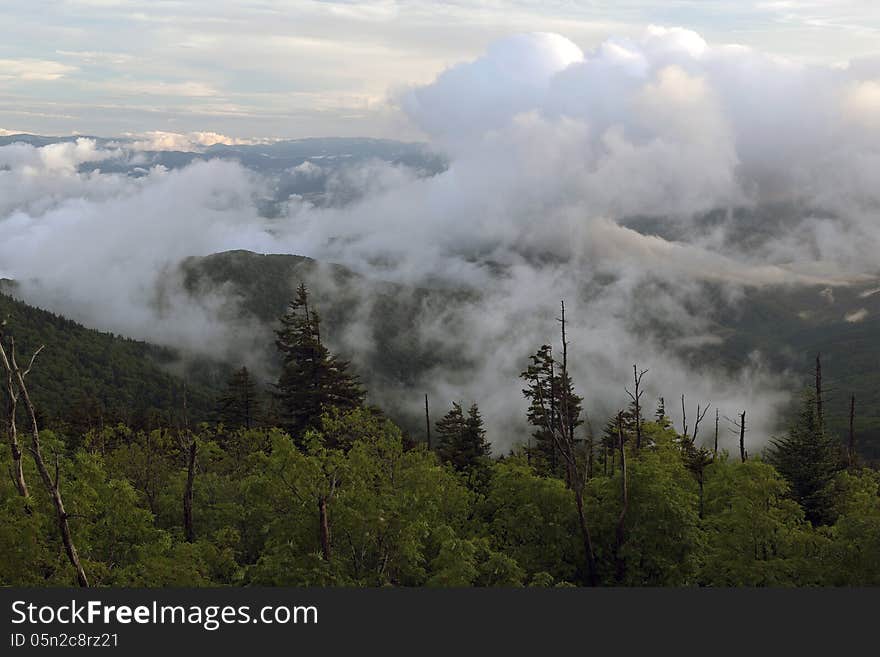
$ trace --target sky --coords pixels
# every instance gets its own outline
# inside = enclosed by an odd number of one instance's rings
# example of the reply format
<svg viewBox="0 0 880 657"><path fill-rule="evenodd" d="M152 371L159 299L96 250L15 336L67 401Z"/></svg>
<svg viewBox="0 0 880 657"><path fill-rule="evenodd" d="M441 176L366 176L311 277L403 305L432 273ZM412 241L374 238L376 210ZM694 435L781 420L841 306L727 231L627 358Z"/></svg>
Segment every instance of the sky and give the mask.
<svg viewBox="0 0 880 657"><path fill-rule="evenodd" d="M426 84L445 69L478 56L493 41L523 31L560 32L586 52L611 37L637 37L648 25L683 26L698 32L709 42L741 44L792 60L835 65L880 54L880 14L874 0L749 1L745 0L596 0L460 0L449 2L414 0L80 0L6 0L0 4L0 23L5 27L0 44L0 133L23 131L44 134L90 134L105 136L154 132L212 132L239 138L297 138L311 136L360 136L418 138L425 134L407 118L397 102L409 87Z"/></svg>

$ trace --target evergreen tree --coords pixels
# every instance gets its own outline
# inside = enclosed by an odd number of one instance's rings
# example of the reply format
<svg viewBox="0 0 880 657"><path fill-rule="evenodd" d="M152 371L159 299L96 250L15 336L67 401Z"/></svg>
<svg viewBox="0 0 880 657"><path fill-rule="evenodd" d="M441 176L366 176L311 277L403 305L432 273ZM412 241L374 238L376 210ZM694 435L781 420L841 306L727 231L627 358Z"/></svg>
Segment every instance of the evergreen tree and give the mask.
<svg viewBox="0 0 880 657"><path fill-rule="evenodd" d="M474 475L485 467L491 450L486 438L482 419L477 404L472 404L466 416L460 404L453 403L452 408L436 425L438 439L437 454L443 462L451 463L457 471Z"/></svg>
<svg viewBox="0 0 880 657"><path fill-rule="evenodd" d="M249 429L255 426L260 413L261 404L257 392L256 385L247 367L243 366L230 377L225 392L218 401L217 413L219 420L228 426Z"/></svg>
<svg viewBox="0 0 880 657"><path fill-rule="evenodd" d="M522 393L530 402L527 416L529 421L535 428L533 435L536 444L530 448L530 459L532 464L540 474L557 476L563 474L565 468L549 427L554 427L567 433L571 432L584 421L580 419L583 398L574 393L572 380L568 374L563 375L562 368L554 361L551 345L543 345L531 358L532 364L519 376L529 383Z"/></svg>
<svg viewBox="0 0 880 657"><path fill-rule="evenodd" d="M833 521L829 496L829 485L835 476L844 466L840 445L836 439L826 434L819 420L815 392L807 391L804 396L800 413L785 437L772 441L767 455L769 460L790 484L792 496L803 506L807 519L816 524L825 524Z"/></svg>
<svg viewBox="0 0 880 657"><path fill-rule="evenodd" d="M657 407L655 413L655 422L664 429L669 428L672 426L671 422L667 414L665 404L665 398L659 397Z"/></svg>
<svg viewBox="0 0 880 657"><path fill-rule="evenodd" d="M282 371L276 386L276 396L279 402L282 424L296 440L300 439L308 428L316 428L323 413L333 406L342 410L355 408L362 404L365 394L358 381L357 377L349 372L350 363L331 354L321 341L320 330L320 318L317 312L309 303L309 294L304 284L300 284L295 297L281 321L281 326L276 332L276 345L282 356Z"/></svg>

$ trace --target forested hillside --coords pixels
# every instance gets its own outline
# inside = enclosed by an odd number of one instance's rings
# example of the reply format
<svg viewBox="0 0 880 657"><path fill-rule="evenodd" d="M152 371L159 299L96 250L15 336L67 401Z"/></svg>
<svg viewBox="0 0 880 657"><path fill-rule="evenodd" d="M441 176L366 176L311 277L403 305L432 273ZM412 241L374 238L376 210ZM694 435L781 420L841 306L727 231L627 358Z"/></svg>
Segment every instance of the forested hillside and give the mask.
<svg viewBox="0 0 880 657"><path fill-rule="evenodd" d="M161 424L174 426L182 421L184 406L184 380L172 374L172 366L181 371L180 356L172 350L118 336L89 329L62 317L24 304L8 294L0 294L0 312L5 332L15 338L19 359L29 355L40 345L45 345L32 374L32 393L45 423L76 436L103 425L121 422L140 428ZM216 394L230 368L194 362L187 370L186 405L191 422L207 421L214 408ZM5 290L14 293L14 286L7 283Z"/></svg>
<svg viewBox="0 0 880 657"><path fill-rule="evenodd" d="M363 367L362 375L371 388L411 386L433 367L442 365L453 369L462 365L462 355L441 339L420 339L419 324L426 308L441 308L456 301L477 299L477 293L472 290L450 289L446 287L416 288L364 278L339 265L323 263L301 256L281 254L264 255L242 250L215 254L202 258L189 258L181 264L186 288L196 297L204 292L219 288L239 299L241 312L274 327L300 282L305 282L320 301L324 323L331 338L352 330L365 333L374 347L368 352L359 354ZM265 345L272 358L272 345ZM399 411L392 401L390 411Z"/></svg>
<svg viewBox="0 0 880 657"><path fill-rule="evenodd" d="M809 377L814 368L816 355L821 354L829 431L844 439L849 431L850 400L855 396L855 431L860 437L859 449L865 458L880 460L880 340L880 286L876 279L853 285L831 288L820 286L801 288L770 288L752 291L734 308L729 308L717 314L718 335L724 339L719 346L699 351L701 356L709 359L718 358L732 369L741 366L744 354L759 349L773 371L785 372L793 390Z"/></svg>

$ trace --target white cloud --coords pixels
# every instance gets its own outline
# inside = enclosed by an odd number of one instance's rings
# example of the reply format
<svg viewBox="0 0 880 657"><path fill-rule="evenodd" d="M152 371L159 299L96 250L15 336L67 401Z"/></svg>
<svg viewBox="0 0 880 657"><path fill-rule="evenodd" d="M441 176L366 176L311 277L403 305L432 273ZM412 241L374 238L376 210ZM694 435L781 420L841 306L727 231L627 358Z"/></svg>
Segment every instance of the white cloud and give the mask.
<svg viewBox="0 0 880 657"><path fill-rule="evenodd" d="M77 70L77 67L64 64L54 61L38 59L0 59L0 81L18 80L23 81L52 81L57 80Z"/></svg>
<svg viewBox="0 0 880 657"><path fill-rule="evenodd" d="M205 98L217 96L218 92L212 85L199 81L188 81L176 82L149 80L131 80L111 79L91 86L100 87L113 94L178 97L185 98Z"/></svg>
<svg viewBox="0 0 880 657"><path fill-rule="evenodd" d="M853 120L861 123L870 129L878 130L880 135L880 79L874 80L857 81L851 84L846 91L843 98L844 110Z"/></svg>
<svg viewBox="0 0 880 657"><path fill-rule="evenodd" d="M170 151L201 152L207 147L218 144L233 145L238 145L262 143L264 140L236 138L214 132L193 132L184 134L171 132L153 131L139 135L126 135L134 140L126 145L136 150L153 151Z"/></svg>
<svg viewBox="0 0 880 657"><path fill-rule="evenodd" d="M56 50L56 54L60 56L78 61L83 65L106 65L118 67L131 64L136 59L131 54L116 52Z"/></svg>

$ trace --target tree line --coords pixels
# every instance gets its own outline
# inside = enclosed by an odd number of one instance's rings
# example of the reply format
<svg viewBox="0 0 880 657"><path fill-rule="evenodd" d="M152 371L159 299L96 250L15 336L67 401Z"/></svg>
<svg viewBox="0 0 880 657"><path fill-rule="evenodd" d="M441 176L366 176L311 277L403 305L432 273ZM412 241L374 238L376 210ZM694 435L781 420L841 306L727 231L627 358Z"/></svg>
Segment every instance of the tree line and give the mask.
<svg viewBox="0 0 880 657"><path fill-rule="evenodd" d="M96 427L76 436L43 425L28 386L30 371L40 366L40 350L23 359L9 334L0 338L0 364L5 374L7 448L1 465L10 475L0 482L0 585L157 586L250 585L447 586L815 586L880 584L880 473L856 462L852 435L846 446L824 429L820 360L815 379L789 429L758 455L745 451L746 412L732 419L740 446L732 455L718 446L720 415L701 403L688 423L683 396L681 429L672 426L664 400L646 401L643 380L652 373L633 365L631 382L621 393L626 402L596 433L573 378L564 304L560 307L558 346L543 344L526 360L522 374L524 421L532 427L528 442L493 457L478 404L456 402L433 424L426 411L426 440L415 442L377 408L365 404L366 394L350 363L328 350L321 334L321 318L302 284L275 330L281 373L267 396L244 366L233 374L217 403L217 421L190 425L185 395L175 423L144 430L121 424Z"/></svg>

